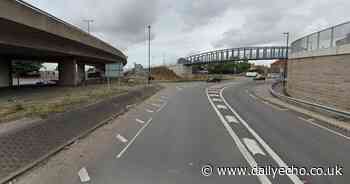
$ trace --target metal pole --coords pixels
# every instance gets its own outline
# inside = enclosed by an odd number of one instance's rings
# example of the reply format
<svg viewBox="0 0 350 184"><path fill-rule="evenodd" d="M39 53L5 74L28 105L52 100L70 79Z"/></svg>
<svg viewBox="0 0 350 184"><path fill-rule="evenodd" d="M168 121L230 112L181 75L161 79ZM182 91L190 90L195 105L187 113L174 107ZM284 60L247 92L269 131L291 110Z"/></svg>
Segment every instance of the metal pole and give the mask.
<svg viewBox="0 0 350 184"><path fill-rule="evenodd" d="M151 27L149 24L148 29L148 42L149 40L148 45L148 63L149 67L148 76L148 84L150 84L151 76Z"/></svg>
<svg viewBox="0 0 350 184"><path fill-rule="evenodd" d="M86 19L88 20L84 20L82 21L87 22L88 28L88 32L90 35L90 23L94 22L94 20L90 19Z"/></svg>
<svg viewBox="0 0 350 184"><path fill-rule="evenodd" d="M289 32L286 32L282 34L286 35L286 63L284 65L283 80L283 87L285 93L286 91L286 87L287 71L287 67L289 55Z"/></svg>

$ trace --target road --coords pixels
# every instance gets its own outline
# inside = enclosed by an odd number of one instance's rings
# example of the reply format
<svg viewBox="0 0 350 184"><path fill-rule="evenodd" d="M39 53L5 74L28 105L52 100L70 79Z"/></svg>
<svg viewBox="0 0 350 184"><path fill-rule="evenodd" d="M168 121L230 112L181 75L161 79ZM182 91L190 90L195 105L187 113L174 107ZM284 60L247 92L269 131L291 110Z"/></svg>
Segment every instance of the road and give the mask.
<svg viewBox="0 0 350 184"><path fill-rule="evenodd" d="M102 140L91 139L86 141L85 145L94 144L84 150L89 153L83 161L76 163L74 153L64 153L56 156L64 158L64 162L72 163L70 169L61 166L62 164L50 165L50 161L43 167L19 180L19 183L67 183L102 183L106 184L123 183L141 183L145 184L164 183L245 183L249 184L260 183L315 183L319 184L328 183L346 184L350 180L347 169L350 164L350 139L345 135L332 132L314 125L316 120L311 120L305 116L260 100L253 94L253 88L256 84L249 80L239 80L228 83L214 84L197 83L179 84L163 91L125 115L117 125L109 125L108 131L101 133L106 137ZM275 175L268 173L246 176L240 175L222 176L217 172L218 167L239 167L251 169L256 167L285 168L293 166L299 168L306 167L308 172L312 167L321 167L325 168L339 166L342 176L301 176L294 173L287 175ZM212 174L210 169L203 170L204 166L212 167Z"/></svg>

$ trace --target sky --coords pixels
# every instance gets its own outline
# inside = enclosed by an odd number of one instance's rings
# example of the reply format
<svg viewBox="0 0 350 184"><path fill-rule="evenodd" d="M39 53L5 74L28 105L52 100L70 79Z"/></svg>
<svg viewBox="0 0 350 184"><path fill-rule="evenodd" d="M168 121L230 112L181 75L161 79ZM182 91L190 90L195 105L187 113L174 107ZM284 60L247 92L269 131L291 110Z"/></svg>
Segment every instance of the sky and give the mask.
<svg viewBox="0 0 350 184"><path fill-rule="evenodd" d="M121 50L128 56L128 68L132 67L135 62L147 66L147 25L151 25L151 56L153 65L168 64L176 63L177 59L196 53L218 49L248 46L277 45L285 45L285 39L282 32L290 32L292 41L307 34L350 20L350 0L344 0L224 0L124 0L24 0L27 2L61 19L77 26L87 31L87 23L83 20L93 20L91 27L91 33ZM260 64L270 63L265 61Z"/></svg>

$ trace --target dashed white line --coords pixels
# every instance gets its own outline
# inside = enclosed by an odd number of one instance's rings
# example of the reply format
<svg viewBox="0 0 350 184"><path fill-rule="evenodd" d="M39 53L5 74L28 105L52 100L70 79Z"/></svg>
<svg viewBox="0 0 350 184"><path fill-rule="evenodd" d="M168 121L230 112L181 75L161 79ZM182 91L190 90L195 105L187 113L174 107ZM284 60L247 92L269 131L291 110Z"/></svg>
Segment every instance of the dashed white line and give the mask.
<svg viewBox="0 0 350 184"><path fill-rule="evenodd" d="M225 117L229 123L238 123L238 119L237 121L236 117L228 115L225 116Z"/></svg>
<svg viewBox="0 0 350 184"><path fill-rule="evenodd" d="M300 119L313 125L317 127L325 130L329 132L344 138L348 140L350 140L350 137L344 135L340 133L325 127L314 122L314 119L306 119L301 117L297 117Z"/></svg>
<svg viewBox="0 0 350 184"><path fill-rule="evenodd" d="M88 182L92 179L89 177L89 175L86 168L84 167L80 169L78 173L78 175L80 179L81 182L84 183Z"/></svg>
<svg viewBox="0 0 350 184"><path fill-rule="evenodd" d="M209 94L210 97L219 97L219 95L217 94Z"/></svg>
<svg viewBox="0 0 350 184"><path fill-rule="evenodd" d="M151 105L156 107L160 107L162 105L153 103Z"/></svg>
<svg viewBox="0 0 350 184"><path fill-rule="evenodd" d="M145 122L145 121L138 119L136 119L137 122L141 124L144 124Z"/></svg>
<svg viewBox="0 0 350 184"><path fill-rule="evenodd" d="M261 137L257 134L239 114L229 105L223 96L223 91L228 87L226 87L222 89L220 93L220 97L222 98L224 102L231 111L239 120L254 137L262 146L273 159L275 160L279 167L288 168L288 166L272 149ZM289 178L296 184L303 184L299 177L293 174L294 175L288 175ZM231 128L230 126L229 128Z"/></svg>
<svg viewBox="0 0 350 184"><path fill-rule="evenodd" d="M141 133L150 123L152 120L152 118L150 118L145 125L141 128L140 129L137 133L124 148L116 157L117 158L121 158L122 156L126 151L132 144Z"/></svg>
<svg viewBox="0 0 350 184"><path fill-rule="evenodd" d="M146 109L146 112L153 113L155 111L148 109Z"/></svg>
<svg viewBox="0 0 350 184"><path fill-rule="evenodd" d="M227 110L228 108L224 105L217 105L218 110L219 109L223 109Z"/></svg>
<svg viewBox="0 0 350 184"><path fill-rule="evenodd" d="M159 112L165 108L165 107L168 103L169 102L164 102L162 106L156 111Z"/></svg>
<svg viewBox="0 0 350 184"><path fill-rule="evenodd" d="M260 154L266 156L266 155L262 149L260 147L256 141L252 139L247 138L243 138L243 141L247 147L253 155Z"/></svg>
<svg viewBox="0 0 350 184"><path fill-rule="evenodd" d="M126 138L119 134L117 134L116 137L118 140L124 143L128 142L128 140Z"/></svg>
<svg viewBox="0 0 350 184"><path fill-rule="evenodd" d="M217 98L216 98L211 99L215 102L223 102L221 99Z"/></svg>

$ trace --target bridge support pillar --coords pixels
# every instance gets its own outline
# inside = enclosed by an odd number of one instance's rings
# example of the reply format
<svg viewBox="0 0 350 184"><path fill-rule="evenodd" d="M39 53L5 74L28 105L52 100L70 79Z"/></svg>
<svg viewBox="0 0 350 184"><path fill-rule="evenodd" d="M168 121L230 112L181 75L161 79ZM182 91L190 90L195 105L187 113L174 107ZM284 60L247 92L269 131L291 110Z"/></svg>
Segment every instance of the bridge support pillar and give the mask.
<svg viewBox="0 0 350 184"><path fill-rule="evenodd" d="M59 85L66 86L75 86L79 84L79 78L76 59L66 59L63 61L59 62L58 66L59 76Z"/></svg>
<svg viewBox="0 0 350 184"><path fill-rule="evenodd" d="M78 63L77 65L78 79L78 84L83 84L86 80L85 64L81 63Z"/></svg>
<svg viewBox="0 0 350 184"><path fill-rule="evenodd" d="M10 59L4 58L0 58L0 88L3 87L11 87L13 82L12 81L12 61Z"/></svg>

